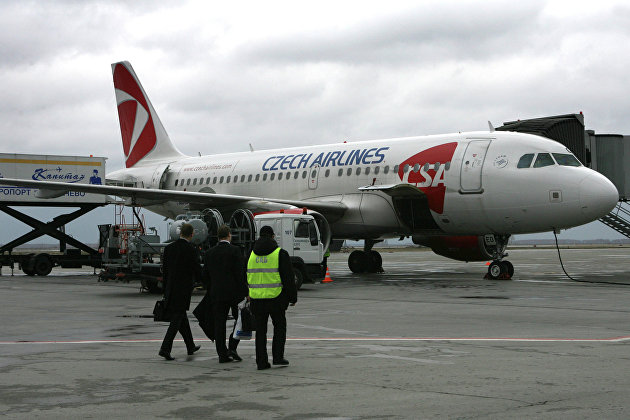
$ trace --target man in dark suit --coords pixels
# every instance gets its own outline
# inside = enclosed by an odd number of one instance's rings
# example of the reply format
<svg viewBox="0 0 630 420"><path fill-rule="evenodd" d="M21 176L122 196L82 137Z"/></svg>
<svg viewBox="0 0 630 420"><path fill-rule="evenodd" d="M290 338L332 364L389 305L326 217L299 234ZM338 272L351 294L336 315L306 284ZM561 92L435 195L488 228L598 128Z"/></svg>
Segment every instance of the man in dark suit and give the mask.
<svg viewBox="0 0 630 420"><path fill-rule="evenodd" d="M244 263L240 248L231 244L231 233L228 225L223 225L218 228L217 234L219 241L217 245L209 250L206 254L203 272L203 280L207 288L207 292L212 303L215 331L215 344L220 363L243 360L236 352L239 341L233 338L234 331L230 334L228 347L226 347L226 322L230 308L236 321L238 314L237 304L248 295L248 288L246 280Z"/></svg>
<svg viewBox="0 0 630 420"><path fill-rule="evenodd" d="M194 283L195 279L201 279L201 268L197 249L190 242L193 236L194 230L192 224L184 223L180 229L180 238L166 247L162 258L163 274L165 285L166 312L171 320L158 354L168 360L175 360L171 355L172 344L177 332L181 334L187 347L188 355L194 354L201 347L195 345L186 312L189 308Z"/></svg>

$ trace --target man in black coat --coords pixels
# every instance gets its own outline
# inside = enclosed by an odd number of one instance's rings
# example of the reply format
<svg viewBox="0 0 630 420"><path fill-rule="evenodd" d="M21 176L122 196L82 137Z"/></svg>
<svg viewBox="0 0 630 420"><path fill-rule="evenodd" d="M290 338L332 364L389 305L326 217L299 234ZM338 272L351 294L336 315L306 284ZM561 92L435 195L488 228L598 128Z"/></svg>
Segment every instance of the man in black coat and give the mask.
<svg viewBox="0 0 630 420"><path fill-rule="evenodd" d="M182 335L189 355L195 353L201 346L195 346L186 312L189 308L194 283L195 279L201 279L201 268L197 249L190 242L194 233L194 229L192 225L185 223L180 227L180 238L174 242L165 247L162 259L162 265L166 304L166 312L171 320L158 354L168 360L174 360L170 353L172 348L174 338L178 332Z"/></svg>
<svg viewBox="0 0 630 420"><path fill-rule="evenodd" d="M212 303L214 321L215 341L216 348L220 363L243 360L236 352L239 341L233 338L234 330L230 335L228 348L225 343L226 333L226 322L230 308L236 321L238 314L237 306L248 294L244 263L240 248L231 244L231 233L228 225L223 225L218 228L217 235L219 240L218 244L206 253L203 274L203 281L207 288L207 293Z"/></svg>
<svg viewBox="0 0 630 420"><path fill-rule="evenodd" d="M277 271L281 281L281 290L278 296L271 298L254 298L261 289L253 280L255 269L256 260L267 261L264 257L274 253L278 247L273 230L270 226L263 226L260 231L260 237L255 243L248 261L248 280L250 291L251 308L255 319L256 334L255 341L257 370L267 369L271 367L268 361L268 355L266 345L266 337L268 320L270 316L274 327L272 346L273 365L288 365L289 363L284 357L287 325L285 313L289 305L294 306L297 301L297 292L292 265L288 252L283 249L279 250ZM274 268L265 268L261 271L268 271Z"/></svg>

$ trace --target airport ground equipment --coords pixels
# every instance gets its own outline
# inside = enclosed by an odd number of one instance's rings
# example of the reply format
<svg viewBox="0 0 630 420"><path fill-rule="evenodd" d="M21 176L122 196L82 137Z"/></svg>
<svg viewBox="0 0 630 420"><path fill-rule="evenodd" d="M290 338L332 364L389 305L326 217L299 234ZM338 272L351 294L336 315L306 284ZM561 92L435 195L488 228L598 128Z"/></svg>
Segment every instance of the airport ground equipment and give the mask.
<svg viewBox="0 0 630 420"><path fill-rule="evenodd" d="M5 186L0 188L0 210L34 229L0 247L0 266L9 266L13 270L16 265L26 274L45 276L56 266L71 268L85 266L100 267L100 256L97 250L65 233L65 225L70 222L95 209L112 202L107 196L74 192L59 193L42 189ZM91 184L100 184L105 178L105 157L16 154L1 153L0 158L0 177ZM31 253L27 254L15 253L15 248L45 235L49 236L59 241L59 253ZM18 209L26 206L30 207L63 208L78 207L78 210L56 216L50 222L42 222Z"/></svg>
<svg viewBox="0 0 630 420"><path fill-rule="evenodd" d="M127 281L140 278L142 289L155 293L162 292L161 258L165 247L179 237L182 223L191 223L195 230L191 241L199 248L201 257L218 242L217 230L224 222L224 216L216 209L205 209L200 212L191 212L177 216L175 220L169 224L167 241L162 242L158 235L147 235L141 223L100 225L100 249L103 269L99 275L100 282L114 279ZM246 209L237 209L229 215L228 224L232 232L232 243L240 248L244 257L248 257L262 225L270 225L274 230L278 244L289 253L294 270L296 286L300 288L304 282L311 282L323 279L326 272L324 255L329 237L319 232L330 232L323 223L325 219L319 220L305 209L292 209L256 215Z"/></svg>

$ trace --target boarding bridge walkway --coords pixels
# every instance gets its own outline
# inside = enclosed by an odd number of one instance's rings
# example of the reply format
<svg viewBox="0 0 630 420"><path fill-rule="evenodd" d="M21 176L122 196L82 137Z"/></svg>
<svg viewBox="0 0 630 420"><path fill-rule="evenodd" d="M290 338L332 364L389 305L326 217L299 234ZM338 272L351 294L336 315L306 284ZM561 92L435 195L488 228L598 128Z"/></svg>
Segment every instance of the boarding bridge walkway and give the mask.
<svg viewBox="0 0 630 420"><path fill-rule="evenodd" d="M630 238L630 211L623 206L623 202L620 201L615 208L615 209L605 216L600 219L599 220L616 231L629 238Z"/></svg>

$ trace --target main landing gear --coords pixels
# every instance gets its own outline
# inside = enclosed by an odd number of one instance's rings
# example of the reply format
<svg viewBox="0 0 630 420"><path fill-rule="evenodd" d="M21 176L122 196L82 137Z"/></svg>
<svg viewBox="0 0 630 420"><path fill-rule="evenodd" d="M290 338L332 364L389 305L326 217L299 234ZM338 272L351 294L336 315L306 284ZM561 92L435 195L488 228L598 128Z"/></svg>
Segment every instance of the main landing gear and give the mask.
<svg viewBox="0 0 630 420"><path fill-rule="evenodd" d="M348 262L348 266L353 273L378 273L383 272L382 263L382 258L379 252L372 250L374 244L381 241L371 240L365 240L364 250L355 250L349 255Z"/></svg>
<svg viewBox="0 0 630 420"><path fill-rule="evenodd" d="M514 267L511 262L503 259L509 255L504 252L507 246L509 235L493 235L496 242L494 248L493 255L493 259L488 268L488 272L485 278L496 280L498 279L507 280L511 279L514 273Z"/></svg>

